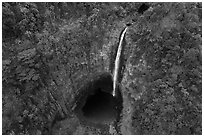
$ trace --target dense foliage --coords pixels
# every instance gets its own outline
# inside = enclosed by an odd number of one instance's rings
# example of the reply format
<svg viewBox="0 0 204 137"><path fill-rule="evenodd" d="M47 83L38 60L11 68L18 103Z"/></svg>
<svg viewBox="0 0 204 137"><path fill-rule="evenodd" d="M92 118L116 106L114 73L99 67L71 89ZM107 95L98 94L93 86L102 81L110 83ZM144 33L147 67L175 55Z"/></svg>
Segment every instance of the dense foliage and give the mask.
<svg viewBox="0 0 204 137"><path fill-rule="evenodd" d="M127 61L124 77L122 82L124 94L124 103L123 118L121 121L121 130L123 134L201 134L202 125L201 115L202 101L202 76L201 44L202 10L201 3L148 3L141 8L142 3L49 3L9 3L3 2L2 7L2 109L2 134L105 134L95 129L89 129L82 126L73 114L72 110L77 89L84 83L82 76L99 71L110 71L109 66L112 61L112 54L118 42L118 37L126 22L134 22L127 34L127 48L125 54Z"/></svg>
<svg viewBox="0 0 204 137"><path fill-rule="evenodd" d="M124 78L124 82L129 90L129 94L134 101L131 101L132 107L128 115L132 115L129 122L123 124L127 126L130 122L131 132L138 134L201 134L202 132L202 87L202 72L201 45L202 47L201 39L202 35L201 28L201 9L199 9L197 4L193 3L186 4L182 3L161 3L154 5L154 9L146 11L134 27L130 33L132 41L131 43L135 48L132 53L132 58L130 58L126 75L126 81Z"/></svg>

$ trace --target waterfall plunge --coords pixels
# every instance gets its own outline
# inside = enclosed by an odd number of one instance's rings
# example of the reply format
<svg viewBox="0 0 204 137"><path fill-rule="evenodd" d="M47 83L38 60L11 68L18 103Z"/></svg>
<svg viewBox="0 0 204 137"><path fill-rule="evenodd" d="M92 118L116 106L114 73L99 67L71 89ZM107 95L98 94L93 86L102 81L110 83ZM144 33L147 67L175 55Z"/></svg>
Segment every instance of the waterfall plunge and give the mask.
<svg viewBox="0 0 204 137"><path fill-rule="evenodd" d="M116 96L116 88L118 76L118 71L120 63L120 59L122 47L123 40L126 32L127 30L127 26L123 31L121 36L120 39L118 48L116 57L115 62L114 70L113 75L113 91L112 95L115 96Z"/></svg>

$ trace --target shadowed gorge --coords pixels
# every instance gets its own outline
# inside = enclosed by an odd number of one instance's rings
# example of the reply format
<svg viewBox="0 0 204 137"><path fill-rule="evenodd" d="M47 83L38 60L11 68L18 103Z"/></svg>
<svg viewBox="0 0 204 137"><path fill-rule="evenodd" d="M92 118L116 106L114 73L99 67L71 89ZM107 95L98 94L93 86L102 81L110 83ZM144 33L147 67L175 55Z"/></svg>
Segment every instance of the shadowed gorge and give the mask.
<svg viewBox="0 0 204 137"><path fill-rule="evenodd" d="M111 94L104 92L100 91L100 89L98 89L94 95L91 95L88 97L86 102L82 109L83 115L90 120L94 122L100 122L104 123L114 121L117 114L115 107L115 100Z"/></svg>
<svg viewBox="0 0 204 137"><path fill-rule="evenodd" d="M88 82L86 87L82 87L80 93L84 94L83 95L83 96L79 98L79 100L78 104L76 108L76 112L78 116L81 121L86 121L87 123L96 124L109 124L116 120L118 118L120 111L116 108L121 108L122 104L121 98L115 97L112 96L112 79L111 75L103 74L97 78L92 81ZM121 103L117 103L120 102L121 102Z"/></svg>

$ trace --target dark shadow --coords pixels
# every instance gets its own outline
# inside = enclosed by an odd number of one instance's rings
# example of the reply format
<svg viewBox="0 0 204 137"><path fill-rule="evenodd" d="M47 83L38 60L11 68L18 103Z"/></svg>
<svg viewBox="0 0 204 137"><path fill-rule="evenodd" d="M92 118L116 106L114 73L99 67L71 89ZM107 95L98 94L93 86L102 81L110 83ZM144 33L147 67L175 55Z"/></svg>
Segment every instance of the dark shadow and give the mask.
<svg viewBox="0 0 204 137"><path fill-rule="evenodd" d="M149 5L144 3L139 7L138 12L139 14L143 14L149 7Z"/></svg>
<svg viewBox="0 0 204 137"><path fill-rule="evenodd" d="M101 89L97 89L94 95L90 95L87 99L85 104L82 109L83 115L88 119L93 122L108 123L114 121L116 119L117 113L115 103L116 103L115 99L111 94L106 92L102 92Z"/></svg>
<svg viewBox="0 0 204 137"><path fill-rule="evenodd" d="M78 92L80 93L80 97L77 100L77 105L75 109L76 114L80 121L84 124L94 125L95 126L100 124L101 125L109 125L109 124L114 122L119 121L122 108L122 97L119 88L118 89L118 93L119 93L117 97L113 97L112 94L112 89L113 85L112 76L111 74L104 72L106 73L98 74L94 74L95 78L91 78L86 82L84 86L77 91Z"/></svg>

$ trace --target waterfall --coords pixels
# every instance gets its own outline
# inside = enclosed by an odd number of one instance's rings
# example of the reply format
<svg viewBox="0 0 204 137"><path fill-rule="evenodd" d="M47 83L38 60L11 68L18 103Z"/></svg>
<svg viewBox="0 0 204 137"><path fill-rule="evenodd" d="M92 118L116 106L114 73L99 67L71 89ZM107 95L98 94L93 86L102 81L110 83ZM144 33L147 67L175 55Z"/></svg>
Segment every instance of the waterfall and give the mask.
<svg viewBox="0 0 204 137"><path fill-rule="evenodd" d="M120 37L119 46L118 45L117 55L116 56L114 69L113 74L113 91L112 95L115 96L116 96L116 88L118 77L118 73L119 69L118 71L120 63L120 59L122 47L123 40L128 27L126 27L123 31Z"/></svg>

